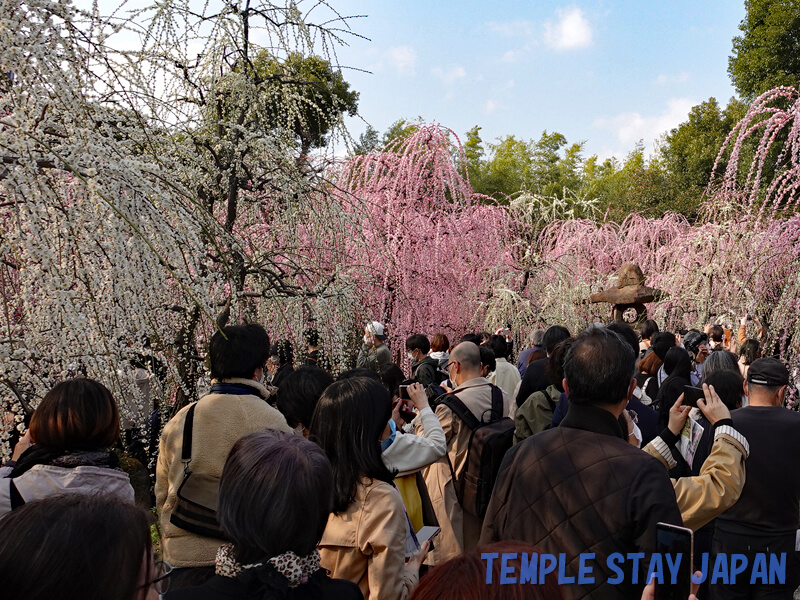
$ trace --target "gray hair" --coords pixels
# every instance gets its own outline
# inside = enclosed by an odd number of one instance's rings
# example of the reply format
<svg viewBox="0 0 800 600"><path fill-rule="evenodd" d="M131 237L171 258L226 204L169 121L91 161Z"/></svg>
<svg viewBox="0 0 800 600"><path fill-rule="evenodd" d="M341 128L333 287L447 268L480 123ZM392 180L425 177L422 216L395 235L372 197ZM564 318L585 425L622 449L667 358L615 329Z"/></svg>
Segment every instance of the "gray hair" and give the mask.
<svg viewBox="0 0 800 600"><path fill-rule="evenodd" d="M707 357L703 364L702 371L702 379L705 380L705 378L715 372L727 370L731 371L740 372L736 355L729 351L725 350L718 350L710 353Z"/></svg>

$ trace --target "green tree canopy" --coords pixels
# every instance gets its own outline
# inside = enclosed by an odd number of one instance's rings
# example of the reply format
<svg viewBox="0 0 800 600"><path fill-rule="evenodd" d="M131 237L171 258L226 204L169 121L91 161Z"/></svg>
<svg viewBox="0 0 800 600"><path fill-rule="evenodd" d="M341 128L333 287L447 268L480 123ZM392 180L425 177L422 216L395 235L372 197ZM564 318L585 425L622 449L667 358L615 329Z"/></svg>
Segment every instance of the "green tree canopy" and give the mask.
<svg viewBox="0 0 800 600"><path fill-rule="evenodd" d="M751 101L763 92L781 85L797 86L800 79L800 0L745 0L747 15L738 28L743 32L741 36L733 37L733 54L729 58L728 72L737 91L744 98Z"/></svg>

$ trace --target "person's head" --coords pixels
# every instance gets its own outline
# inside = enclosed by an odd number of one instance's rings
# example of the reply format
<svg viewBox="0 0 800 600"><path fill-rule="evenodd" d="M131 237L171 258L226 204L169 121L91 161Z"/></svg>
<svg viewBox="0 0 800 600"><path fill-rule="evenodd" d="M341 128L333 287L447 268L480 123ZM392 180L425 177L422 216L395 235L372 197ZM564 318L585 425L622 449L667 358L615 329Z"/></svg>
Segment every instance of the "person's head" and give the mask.
<svg viewBox="0 0 800 600"><path fill-rule="evenodd" d="M152 584L156 574L153 557L149 526L146 514L135 506L110 497L70 494L53 496L27 503L0 518L0 576L3 588L3 597L8 600L35 600L95 598L113 600L150 600L157 597Z"/></svg>
<svg viewBox="0 0 800 600"><path fill-rule="evenodd" d="M514 569L512 576L518 581L524 554L527 562L543 552L534 546L515 541L505 541L487 545L470 552L459 555L432 569L420 581L410 600L562 600L557 574L552 572L544 577L544 582L533 584L528 583L502 584L501 569L504 563ZM491 566L492 583L487 585L487 559L481 558L487 554L494 556ZM503 561L500 557L505 554L513 554L515 559Z"/></svg>
<svg viewBox="0 0 800 600"><path fill-rule="evenodd" d="M216 380L222 380L234 378L253 379L259 380L263 374L263 369L270 353L270 339L263 327L257 324L249 324L238 326L227 326L215 332L209 343L209 364L212 378Z"/></svg>
<svg viewBox="0 0 800 600"><path fill-rule="evenodd" d="M461 385L464 382L481 376L481 359L479 347L471 342L462 342L456 346L450 356L447 368L450 380L457 385Z"/></svg>
<svg viewBox="0 0 800 600"><path fill-rule="evenodd" d="M481 366L481 376L486 377L492 372L496 370L496 358L493 350L487 346L481 345L483 346L479 346L479 350Z"/></svg>
<svg viewBox="0 0 800 600"><path fill-rule="evenodd" d="M120 429L120 421L118 407L109 390L103 385L95 380L84 378L66 379L47 393L31 417L30 430L32 441L41 446L67 450L85 450L111 447L118 440Z"/></svg>
<svg viewBox="0 0 800 600"><path fill-rule="evenodd" d="M450 343L448 337L443 333L435 333L431 340L430 348L432 352L445 352L449 349Z"/></svg>
<svg viewBox="0 0 800 600"><path fill-rule="evenodd" d="M475 344L476 346L480 346L483 340L480 334L473 333L464 334L460 340L460 343L466 342L470 342Z"/></svg>
<svg viewBox="0 0 800 600"><path fill-rule="evenodd" d="M649 351L639 363L639 369L641 373L644 373L651 377L657 375L658 372L663 363L662 359L658 355L655 351Z"/></svg>
<svg viewBox="0 0 800 600"><path fill-rule="evenodd" d="M676 335L670 332L658 332L651 337L651 347L661 361L663 361L669 349L677 345Z"/></svg>
<svg viewBox="0 0 800 600"><path fill-rule="evenodd" d="M763 406L781 406L784 401L789 381L789 373L786 367L780 360L771 357L757 359L749 366L746 383L744 388L750 405Z"/></svg>
<svg viewBox="0 0 800 600"><path fill-rule="evenodd" d="M566 356L564 365L565 389L570 399L570 404L598 406L610 410L624 407L635 388L634 369L636 355L628 343L615 333L604 327L591 327L577 335Z"/></svg>
<svg viewBox="0 0 800 600"><path fill-rule="evenodd" d="M723 344L724 338L724 330L722 326L718 325L714 325L710 328L708 333L709 343L712 348L716 348L718 346Z"/></svg>
<svg viewBox="0 0 800 600"><path fill-rule="evenodd" d="M648 319L643 321L639 329L642 340L652 340L653 335L659 332L659 328L657 324L654 320Z"/></svg>
<svg viewBox="0 0 800 600"><path fill-rule="evenodd" d="M288 364L292 364L294 360L292 343L288 340L280 340L272 346L270 353L271 358L276 365L281 366Z"/></svg>
<svg viewBox="0 0 800 600"><path fill-rule="evenodd" d="M223 530L233 543L237 562L244 564L265 562L270 558L291 551L301 557L312 554L321 538L333 505L333 474L330 462L320 447L296 435L272 430L264 430L244 436L235 443L228 456L221 475L219 490L218 517Z"/></svg>
<svg viewBox="0 0 800 600"><path fill-rule="evenodd" d="M675 378L679 377L688 381L690 377L692 366L691 361L691 357L685 349L678 346L675 346L668 351L664 360L664 370L668 377Z"/></svg>
<svg viewBox="0 0 800 600"><path fill-rule="evenodd" d="M307 328L303 333L303 337L308 347L318 347L320 343L320 338L318 330L315 328Z"/></svg>
<svg viewBox="0 0 800 600"><path fill-rule="evenodd" d="M318 401L323 392L333 382L333 378L327 371L315 366L304 366L287 375L278 390L276 397L276 406L284 416L288 424L294 428L302 428L305 435L310 426L312 415Z"/></svg>
<svg viewBox="0 0 800 600"><path fill-rule="evenodd" d="M339 374L336 380L339 381L349 379L356 377L366 377L381 382L380 375L370 369L359 367L361 368L356 368L345 371Z"/></svg>
<svg viewBox="0 0 800 600"><path fill-rule="evenodd" d="M316 407L311 424L310 439L320 445L330 460L334 476L334 512L344 512L354 497L359 480L364 476L391 483L393 476L382 461L380 441L391 417L391 401L386 388L377 380L365 377L354 377L335 382L325 390Z"/></svg>
<svg viewBox="0 0 800 600"><path fill-rule="evenodd" d="M496 359L501 358L507 358L508 354L508 343L506 340L505 336L499 335L491 335L485 345L492 350Z"/></svg>
<svg viewBox="0 0 800 600"><path fill-rule="evenodd" d="M708 352L708 337L705 333L694 330L689 330L682 338L684 347L690 354L693 360L699 363L703 363Z"/></svg>
<svg viewBox="0 0 800 600"><path fill-rule="evenodd" d="M552 354L548 357L548 361L545 368L545 373L551 384L555 385L559 390L563 392L564 367L564 363L566 356L574 341L575 337L570 337L558 344L555 348Z"/></svg>
<svg viewBox="0 0 800 600"><path fill-rule="evenodd" d="M702 376L703 383L711 373L723 370L734 371L739 372L738 361L736 355L729 351L725 350L721 350L710 353L703 365Z"/></svg>
<svg viewBox="0 0 800 600"><path fill-rule="evenodd" d="M365 326L364 333L364 342L368 345L380 345L384 343L387 338L385 331L384 325L376 321L372 321Z"/></svg>
<svg viewBox="0 0 800 600"><path fill-rule="evenodd" d="M625 324L613 323L607 326L607 329L617 334L630 345L635 355L638 356L639 352L639 341L637 335L631 327Z"/></svg>
<svg viewBox="0 0 800 600"><path fill-rule="evenodd" d="M427 337L422 334L415 334L406 338L406 349L409 359L413 361L421 361L429 352L431 347Z"/></svg>
<svg viewBox="0 0 800 600"><path fill-rule="evenodd" d="M558 343L570 337L569 331L563 326L554 325L548 328L543 335L542 344L548 355L552 353Z"/></svg>
<svg viewBox="0 0 800 600"><path fill-rule="evenodd" d="M543 343L543 338L545 333L545 329L536 329L531 335L531 345L537 347L542 347Z"/></svg>
<svg viewBox="0 0 800 600"><path fill-rule="evenodd" d="M742 407L742 402L744 378L738 370L717 370L714 372L703 376L703 383L712 386L723 402L727 406L730 411Z"/></svg>
<svg viewBox="0 0 800 600"><path fill-rule="evenodd" d="M760 357L760 345L759 341L751 338L749 338L742 345L739 351L739 356L745 365L749 365Z"/></svg>
<svg viewBox="0 0 800 600"><path fill-rule="evenodd" d="M393 399L399 396L399 387L406 379L405 375L400 367L394 363L390 363L382 367L379 375L382 383L389 393L391 398Z"/></svg>
<svg viewBox="0 0 800 600"><path fill-rule="evenodd" d="M530 353L527 363L528 364L540 359L547 358L547 354L544 348L538 347Z"/></svg>

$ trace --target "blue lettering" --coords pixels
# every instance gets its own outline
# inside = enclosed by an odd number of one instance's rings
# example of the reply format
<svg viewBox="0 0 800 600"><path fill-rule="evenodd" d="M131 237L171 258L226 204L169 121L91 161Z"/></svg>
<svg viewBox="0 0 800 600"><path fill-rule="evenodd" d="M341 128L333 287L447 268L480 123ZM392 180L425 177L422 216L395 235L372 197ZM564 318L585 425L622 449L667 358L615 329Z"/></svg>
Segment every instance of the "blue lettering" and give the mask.
<svg viewBox="0 0 800 600"><path fill-rule="evenodd" d="M487 561L486 584L488 585L492 584L493 566L493 560L499 558L499 553L481 553L481 559Z"/></svg>
<svg viewBox="0 0 800 600"><path fill-rule="evenodd" d="M645 557L645 553L627 553L627 559L632 562L632 584L638 584L639 565L639 561Z"/></svg>
<svg viewBox="0 0 800 600"><path fill-rule="evenodd" d="M682 561L682 552L675 555L674 563L671 559L673 555L667 553L665 556L668 568L670 572L670 585L676 585L679 571L680 565Z"/></svg>
<svg viewBox="0 0 800 600"><path fill-rule="evenodd" d="M709 553L702 553L701 558L701 562L700 575L696 575L694 572L691 577L692 582L697 585L702 584L706 579L708 570Z"/></svg>
<svg viewBox="0 0 800 600"><path fill-rule="evenodd" d="M757 553L755 556L750 582L751 585L755 584L757 578L759 578L761 583L765 585L768 583L767 566L766 553Z"/></svg>
<svg viewBox="0 0 800 600"><path fill-rule="evenodd" d="M539 577L538 581L540 585L544 584L546 575L554 572L557 566L558 562L555 556L551 554L541 554L540 558Z"/></svg>
<svg viewBox="0 0 800 600"><path fill-rule="evenodd" d="M786 553L780 553L780 562L777 558L777 555L770 553L769 570L769 581L770 585L781 584L785 584L786 574Z"/></svg>
<svg viewBox="0 0 800 600"><path fill-rule="evenodd" d="M558 576L558 583L559 585L575 583L575 576L566 576L566 562L565 553L559 553Z"/></svg>
<svg viewBox="0 0 800 600"><path fill-rule="evenodd" d="M592 573L593 569L592 565L587 565L586 561L595 559L595 553L582 553L580 556L578 584L591 584L595 582L595 579Z"/></svg>
<svg viewBox="0 0 800 600"><path fill-rule="evenodd" d="M736 583L736 575L744 572L747 567L748 563L747 557L742 554L731 554L730 575L730 584L733 585Z"/></svg>
<svg viewBox="0 0 800 600"><path fill-rule="evenodd" d="M625 558L621 553L612 553L607 560L607 567L615 573L615 576L607 580L607 584L615 585L619 584L623 581L624 577L622 570L617 566L616 562L624 562Z"/></svg>
<svg viewBox="0 0 800 600"><path fill-rule="evenodd" d="M663 572L662 555L658 553L653 553L651 557L646 580L652 583L654 581L659 584L663 584L664 582Z"/></svg>
<svg viewBox="0 0 800 600"><path fill-rule="evenodd" d="M529 557L528 553L523 553L522 556L519 581L520 584L530 583L535 584L537 575L537 566L539 555L535 553L530 554L530 561L528 562Z"/></svg>
<svg viewBox="0 0 800 600"><path fill-rule="evenodd" d="M710 584L714 585L721 582L727 585L728 583L728 575L727 556L721 553L716 555L714 568Z"/></svg>
<svg viewBox="0 0 800 600"><path fill-rule="evenodd" d="M508 560L515 560L517 557L517 553L503 553L502 557L500 585L510 584L514 584L517 582L517 578L513 577L515 569L513 565L508 565Z"/></svg>

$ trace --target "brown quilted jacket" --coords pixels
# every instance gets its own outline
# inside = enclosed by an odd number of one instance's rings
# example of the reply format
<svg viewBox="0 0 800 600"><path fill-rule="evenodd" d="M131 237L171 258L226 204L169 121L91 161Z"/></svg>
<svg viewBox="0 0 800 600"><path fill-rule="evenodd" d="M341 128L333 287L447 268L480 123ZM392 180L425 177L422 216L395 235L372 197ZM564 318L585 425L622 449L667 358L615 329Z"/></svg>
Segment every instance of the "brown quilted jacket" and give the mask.
<svg viewBox="0 0 800 600"><path fill-rule="evenodd" d="M563 585L562 590L565 599L625 599L641 597L649 556L642 560L635 585L630 561L621 565L625 574L623 583L613 586L605 580L616 575L607 565L607 558L614 553L652 553L655 549L657 522L682 524L674 490L666 471L658 460L626 442L618 423L611 413L600 408L571 405L567 416L559 427L536 434L515 445L505 456L485 519L480 544L504 540L519 540L535 545L544 553L566 555L566 575L577 577L581 553L595 553L595 559L586 561L592 568L595 583Z"/></svg>

